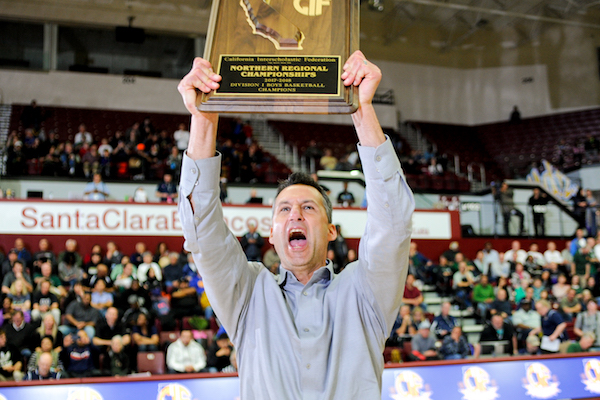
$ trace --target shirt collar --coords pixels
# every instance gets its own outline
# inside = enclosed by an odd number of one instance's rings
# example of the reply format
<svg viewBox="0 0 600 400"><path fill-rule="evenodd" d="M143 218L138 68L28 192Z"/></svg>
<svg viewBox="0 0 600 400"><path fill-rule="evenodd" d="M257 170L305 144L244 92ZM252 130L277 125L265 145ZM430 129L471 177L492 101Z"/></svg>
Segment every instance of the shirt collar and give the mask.
<svg viewBox="0 0 600 400"><path fill-rule="evenodd" d="M327 260L326 265L320 268L314 272L311 278L307 284L308 286L323 280L328 282L332 280L334 276L333 263L329 260ZM281 288L285 287L288 283L293 282L299 282L292 272L284 268L280 264L277 279L277 283Z"/></svg>

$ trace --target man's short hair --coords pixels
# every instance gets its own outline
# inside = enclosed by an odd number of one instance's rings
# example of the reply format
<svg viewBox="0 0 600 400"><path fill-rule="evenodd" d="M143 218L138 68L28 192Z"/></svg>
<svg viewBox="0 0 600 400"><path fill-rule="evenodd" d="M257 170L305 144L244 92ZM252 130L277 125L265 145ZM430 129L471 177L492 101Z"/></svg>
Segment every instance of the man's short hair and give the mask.
<svg viewBox="0 0 600 400"><path fill-rule="evenodd" d="M277 199L278 195L286 188L291 186L300 184L309 186L315 188L321 195L323 199L323 204L325 208L329 224L332 222L332 205L331 201L328 196L324 190L309 174L302 172L295 172L290 175L286 180L281 181L278 187L277 192L275 199ZM274 204L275 207L275 201Z"/></svg>

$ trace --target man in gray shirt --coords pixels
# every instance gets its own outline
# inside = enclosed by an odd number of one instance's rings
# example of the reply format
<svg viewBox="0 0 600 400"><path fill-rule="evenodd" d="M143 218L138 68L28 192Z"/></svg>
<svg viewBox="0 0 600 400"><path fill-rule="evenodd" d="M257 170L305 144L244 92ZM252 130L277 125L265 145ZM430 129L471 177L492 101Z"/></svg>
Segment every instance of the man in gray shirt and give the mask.
<svg viewBox="0 0 600 400"><path fill-rule="evenodd" d="M278 276L274 276L260 262L248 262L240 244L224 222L219 193L220 154L215 155L218 115L198 111L196 107L197 89L205 93L218 89L221 77L213 72L209 62L197 57L189 74L183 78L178 87L187 109L192 114L189 145L182 164L179 213L185 240L185 248L192 253L212 306L237 349L242 399L371 400L380 399L384 343L391 330L401 302L408 266L408 256L414 200L390 141L383 133L371 102L382 73L359 52L355 52L344 65L341 77L345 86L359 86L359 109L352 117L360 143L358 147L367 183L368 219L366 230L361 242L358 261L351 263L338 275L333 274L332 263L326 259L328 243L336 238L336 230L331 217L331 202L318 184L304 174L294 174L282 186L274 202L272 227L269 240L282 260Z"/></svg>

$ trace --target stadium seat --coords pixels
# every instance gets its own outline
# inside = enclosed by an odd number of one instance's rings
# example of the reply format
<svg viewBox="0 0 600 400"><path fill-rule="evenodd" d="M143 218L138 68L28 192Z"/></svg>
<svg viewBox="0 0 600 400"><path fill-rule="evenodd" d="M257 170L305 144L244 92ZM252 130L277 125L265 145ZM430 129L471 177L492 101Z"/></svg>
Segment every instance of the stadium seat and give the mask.
<svg viewBox="0 0 600 400"><path fill-rule="evenodd" d="M149 372L152 374L165 374L165 357L164 352L160 351L154 352L139 352L137 356L137 364L138 372Z"/></svg>

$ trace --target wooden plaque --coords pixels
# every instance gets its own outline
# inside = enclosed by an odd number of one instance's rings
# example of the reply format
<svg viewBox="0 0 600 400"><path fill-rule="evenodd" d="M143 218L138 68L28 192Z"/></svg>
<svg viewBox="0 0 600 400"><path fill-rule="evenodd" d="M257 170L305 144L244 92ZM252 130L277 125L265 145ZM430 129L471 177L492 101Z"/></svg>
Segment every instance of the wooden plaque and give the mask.
<svg viewBox="0 0 600 400"><path fill-rule="evenodd" d="M355 112L358 106L358 89L354 87L345 88L340 78L344 61L359 47L359 0L213 0L204 58L210 61L215 71L223 77L220 89L208 95L199 93L197 105L201 111L227 113L285 113L340 114Z"/></svg>

